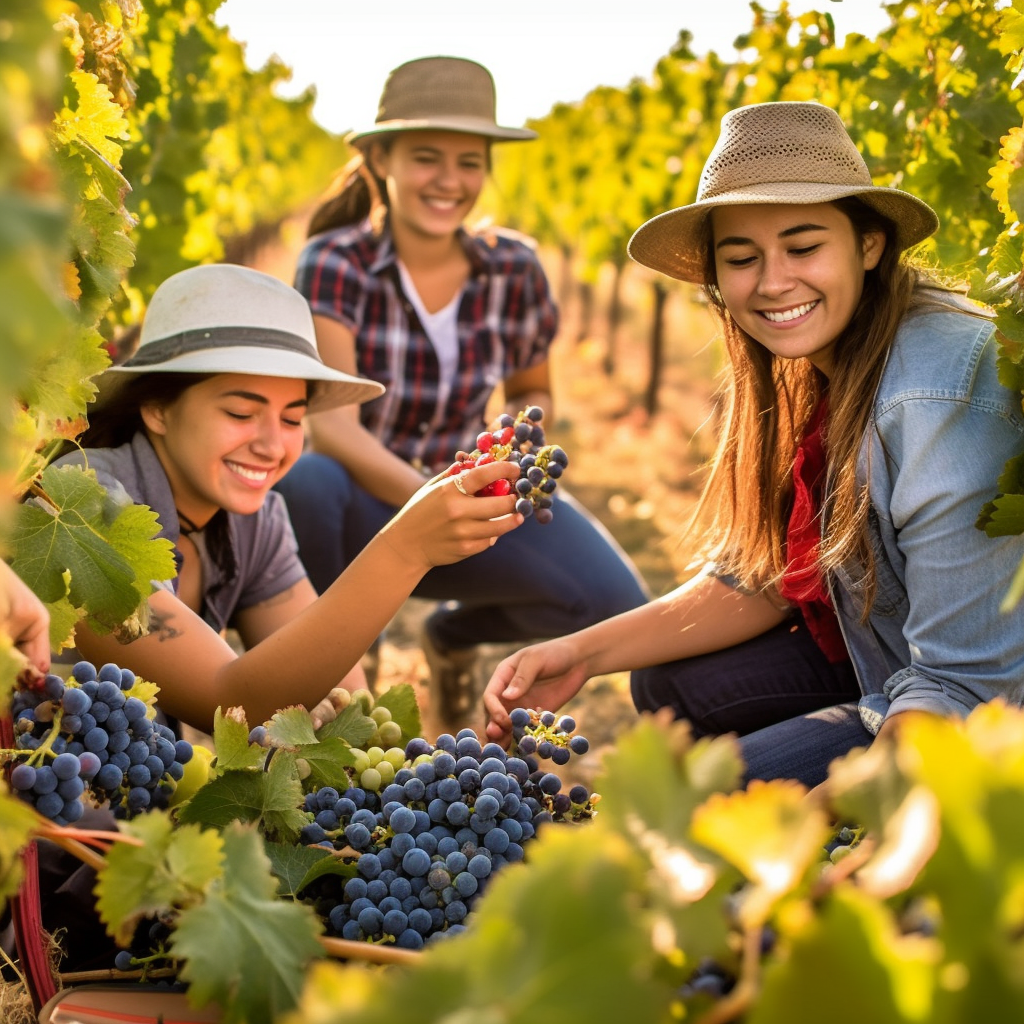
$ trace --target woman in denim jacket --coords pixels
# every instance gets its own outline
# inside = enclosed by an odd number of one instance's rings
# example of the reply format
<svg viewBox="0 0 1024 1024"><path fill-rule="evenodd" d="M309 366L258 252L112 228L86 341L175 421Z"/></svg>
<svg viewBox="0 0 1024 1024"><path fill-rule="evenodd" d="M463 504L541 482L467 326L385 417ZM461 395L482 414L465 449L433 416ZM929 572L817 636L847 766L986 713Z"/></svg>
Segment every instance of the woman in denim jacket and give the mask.
<svg viewBox="0 0 1024 1024"><path fill-rule="evenodd" d="M738 107L723 119L721 136L703 171L696 202L653 218L635 232L628 251L639 263L702 287L721 322L728 356L722 433L698 513L706 570L664 598L566 637L524 649L499 664L485 692L491 738L508 734L508 710L519 704L558 707L592 675L631 668L633 700L640 711L669 706L700 735L738 732L750 778L794 777L812 786L824 780L830 760L897 727L899 714L914 710L959 716L997 695L1018 703L1024 693L1024 604L1006 613L999 608L1024 553L1020 537L989 538L974 526L1008 459L1022 450L1024 428L1019 397L998 382L994 328L978 309L915 267L903 254L937 230L932 209L904 191L873 186L867 167L836 113L816 103L781 102Z"/></svg>

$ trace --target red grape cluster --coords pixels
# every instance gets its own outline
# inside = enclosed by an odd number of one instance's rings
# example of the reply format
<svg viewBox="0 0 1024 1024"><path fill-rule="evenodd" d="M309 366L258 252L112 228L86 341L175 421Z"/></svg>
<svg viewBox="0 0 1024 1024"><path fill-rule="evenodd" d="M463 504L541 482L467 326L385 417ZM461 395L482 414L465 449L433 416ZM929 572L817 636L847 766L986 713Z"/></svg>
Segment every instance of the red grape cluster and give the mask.
<svg viewBox="0 0 1024 1024"><path fill-rule="evenodd" d="M501 496L509 494L514 489L518 497L515 508L524 518L534 514L539 524L549 523L552 518L553 495L560 477L568 463L568 457L560 446L547 444L541 423L544 413L539 406L530 406L514 417L508 414L501 415L496 430L482 432L476 439L477 448L471 453L457 452L455 461L447 471L447 475L457 475L477 466L496 461L510 461L519 465L520 477L514 484L503 478L493 482L476 493L480 496Z"/></svg>

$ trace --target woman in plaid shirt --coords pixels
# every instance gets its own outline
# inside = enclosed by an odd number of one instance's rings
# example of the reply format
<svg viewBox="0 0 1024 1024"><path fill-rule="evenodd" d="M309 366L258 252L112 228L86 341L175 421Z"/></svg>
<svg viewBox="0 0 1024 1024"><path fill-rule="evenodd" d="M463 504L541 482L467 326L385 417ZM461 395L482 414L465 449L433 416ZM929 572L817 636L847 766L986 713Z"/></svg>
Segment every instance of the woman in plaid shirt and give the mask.
<svg viewBox="0 0 1024 1024"><path fill-rule="evenodd" d="M471 60L431 56L399 66L388 78L373 127L348 137L360 154L339 175L337 187L314 214L295 284L311 303L320 349L327 364L384 383L385 394L361 407L327 412L309 419L312 449L278 486L287 501L303 561L315 586L323 591L425 479L449 466L458 450L473 451L493 391L500 386L510 413L533 404L551 410L548 354L559 316L530 240L501 229L473 235L462 226L487 178L491 141L531 140L535 132L497 125L491 73ZM549 525L528 521L489 550L455 567L437 567L426 576L414 595L443 602L427 621L423 641L431 666L434 702L446 724L461 719L474 708L478 694L474 670L477 644L559 635L644 603L647 594L638 573L605 530L562 490Z"/></svg>

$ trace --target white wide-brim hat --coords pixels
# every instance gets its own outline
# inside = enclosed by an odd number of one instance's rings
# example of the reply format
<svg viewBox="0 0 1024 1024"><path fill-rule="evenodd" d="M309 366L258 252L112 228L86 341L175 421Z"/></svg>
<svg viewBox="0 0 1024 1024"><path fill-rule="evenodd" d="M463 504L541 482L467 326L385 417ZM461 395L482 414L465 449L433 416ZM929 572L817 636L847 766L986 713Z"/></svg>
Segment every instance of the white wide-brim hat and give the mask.
<svg viewBox="0 0 1024 1024"><path fill-rule="evenodd" d="M719 206L749 204L818 204L853 195L891 220L896 228L896 245L901 251L922 241L936 231L940 222L929 205L907 192L873 184L868 167L836 111L815 102L779 101L748 105L731 110L722 119L721 134L703 170L694 203L657 215L638 228L628 243L628 255L637 262L675 278L704 285L706 255L703 249L703 224L711 209Z"/></svg>
<svg viewBox="0 0 1024 1024"><path fill-rule="evenodd" d="M167 278L155 291L145 313L138 349L125 363L109 368L97 377L97 406L102 406L134 378L151 373L237 374L302 379L313 384L308 408L311 413L346 404L358 404L383 394L384 385L327 367L319 355L311 312L307 301L297 290L268 274L235 264L206 264L186 269Z"/></svg>

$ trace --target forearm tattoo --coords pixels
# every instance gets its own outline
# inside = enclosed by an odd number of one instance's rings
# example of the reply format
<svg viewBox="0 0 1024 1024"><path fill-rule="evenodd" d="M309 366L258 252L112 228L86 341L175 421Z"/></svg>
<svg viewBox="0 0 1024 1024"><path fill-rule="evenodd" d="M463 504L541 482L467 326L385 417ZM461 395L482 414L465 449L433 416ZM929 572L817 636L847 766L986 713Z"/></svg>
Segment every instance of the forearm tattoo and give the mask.
<svg viewBox="0 0 1024 1024"><path fill-rule="evenodd" d="M160 642L179 638L183 635L184 631L171 624L173 615L170 613L151 609L149 627L150 634L156 636Z"/></svg>

